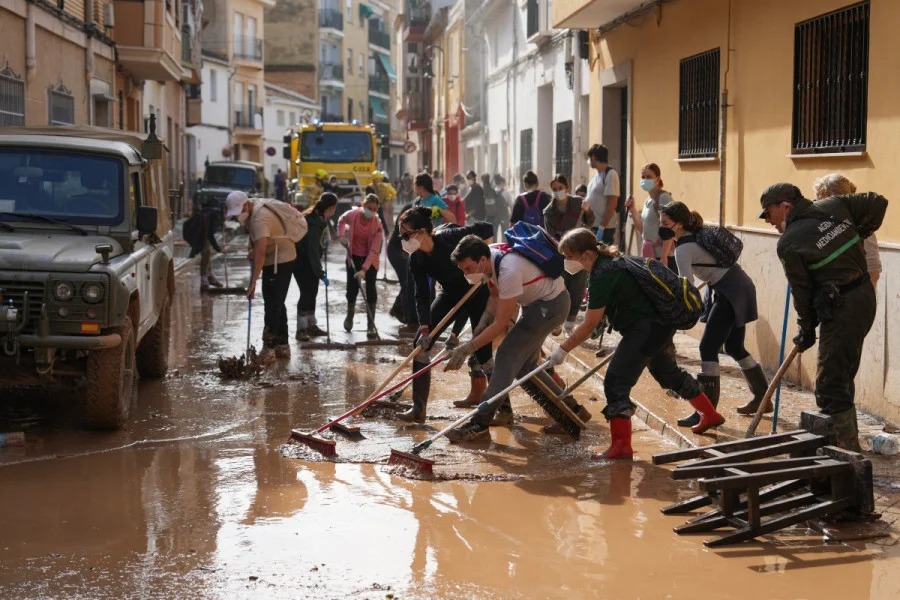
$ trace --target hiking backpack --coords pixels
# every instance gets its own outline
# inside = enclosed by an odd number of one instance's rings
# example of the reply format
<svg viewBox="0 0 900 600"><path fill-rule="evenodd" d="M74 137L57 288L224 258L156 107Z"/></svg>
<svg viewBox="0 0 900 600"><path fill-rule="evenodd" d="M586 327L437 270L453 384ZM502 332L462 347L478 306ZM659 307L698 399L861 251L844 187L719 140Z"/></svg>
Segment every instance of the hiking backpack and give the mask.
<svg viewBox="0 0 900 600"><path fill-rule="evenodd" d="M544 193L539 191L534 193L534 197L533 204L529 204L528 199L529 194L522 194L520 198L524 207L523 221L538 227L544 227L544 217L543 212L540 206L540 201Z"/></svg>
<svg viewBox="0 0 900 600"><path fill-rule="evenodd" d="M284 236L271 236L274 238L282 238L287 239L294 243L301 241L308 231L308 227L305 217L296 209L291 205L283 202L275 201L264 202L262 206L268 209L275 214L285 232Z"/></svg>
<svg viewBox="0 0 900 600"><path fill-rule="evenodd" d="M542 228L524 221L520 221L504 232L507 243L491 244L492 248L500 250L502 254L495 259L494 270L495 274L499 275L499 268L501 259L512 251L519 254L537 266L545 276L554 279L562 275L564 268L564 258L558 249L558 243Z"/></svg>
<svg viewBox="0 0 900 600"><path fill-rule="evenodd" d="M695 326L703 312L703 304L700 293L694 285L685 278L679 276L656 259L627 256L621 256L607 262L599 262L595 266L591 276L600 276L614 269L623 269L633 277L650 300L659 317L660 322L671 325L678 329L687 330Z"/></svg>
<svg viewBox="0 0 900 600"><path fill-rule="evenodd" d="M719 267L728 268L734 265L739 258L743 248L743 244L741 240L725 227L715 226L704 226L692 234L695 242L703 249L714 257L716 264L706 264L696 263L696 266Z"/></svg>

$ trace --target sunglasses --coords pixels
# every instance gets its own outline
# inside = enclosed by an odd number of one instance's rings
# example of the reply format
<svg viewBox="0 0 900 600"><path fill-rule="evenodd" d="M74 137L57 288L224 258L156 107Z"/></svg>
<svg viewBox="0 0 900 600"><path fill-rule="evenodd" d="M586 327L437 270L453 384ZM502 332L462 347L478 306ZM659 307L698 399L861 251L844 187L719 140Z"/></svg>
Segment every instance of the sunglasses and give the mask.
<svg viewBox="0 0 900 600"><path fill-rule="evenodd" d="M419 232L419 230L413 230L403 233L401 231L400 236L401 240L405 241L409 240L411 236L413 236Z"/></svg>

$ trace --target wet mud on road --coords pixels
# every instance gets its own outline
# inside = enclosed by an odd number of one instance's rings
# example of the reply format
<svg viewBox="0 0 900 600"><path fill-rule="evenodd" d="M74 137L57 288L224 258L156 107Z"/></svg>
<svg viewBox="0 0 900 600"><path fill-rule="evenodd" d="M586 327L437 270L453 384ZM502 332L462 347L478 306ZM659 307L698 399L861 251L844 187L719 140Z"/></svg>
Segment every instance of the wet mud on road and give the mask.
<svg viewBox="0 0 900 600"><path fill-rule="evenodd" d="M711 536L676 536L671 529L686 519L660 515L659 508L697 492L669 478L669 469L650 465L650 455L673 447L635 420L635 462L593 462L589 454L605 447L609 433L591 396L603 398L595 387L577 393L595 416L579 442L539 432L547 417L521 392L513 393L516 426L493 428L490 441L455 447L440 439L422 455L436 461L434 481L417 480L384 464L392 448L406 450L463 414L450 403L468 392L466 374L435 373L427 424L408 427L379 410L374 417L355 419L365 438L356 442L337 435L337 459L326 460L302 445L288 442L291 429L310 430L363 400L397 364L407 347L369 347L346 351L300 351L292 340L293 357L252 381L221 381L216 364L219 356L240 356L246 343L247 302L241 296L199 296L195 272L181 273L173 313L170 374L161 381L141 380L127 427L115 433L80 430L72 400L52 391L10 390L0 405L0 431L25 430L27 446L0 450L0 598L599 598L896 598L900 593L896 538L835 543L804 527L735 547L709 551L701 541ZM345 302L338 282L330 290L332 341L351 340L340 328ZM262 328L262 301L254 302L253 343L258 346ZM364 317L358 315L352 339L364 339ZM382 336L396 331L396 325L379 316ZM383 305L397 287L379 282ZM232 278L247 277L236 265ZM294 286L287 305L297 301Z"/></svg>

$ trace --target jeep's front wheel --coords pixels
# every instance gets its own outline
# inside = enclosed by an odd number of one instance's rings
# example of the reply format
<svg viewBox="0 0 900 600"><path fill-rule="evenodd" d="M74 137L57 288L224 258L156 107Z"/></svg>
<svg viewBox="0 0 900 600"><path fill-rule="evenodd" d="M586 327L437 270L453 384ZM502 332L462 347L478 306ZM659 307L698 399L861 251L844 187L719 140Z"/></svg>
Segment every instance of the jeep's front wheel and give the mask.
<svg viewBox="0 0 900 600"><path fill-rule="evenodd" d="M111 329L110 333L118 333L123 341L117 347L89 353L87 363L87 375L88 385L85 399L84 416L87 426L96 429L119 429L128 419L129 406L136 378L135 334L131 319L126 317L122 325Z"/></svg>
<svg viewBox="0 0 900 600"><path fill-rule="evenodd" d="M170 330L170 302L168 298L164 303L156 324L147 333L141 341L137 349L137 367L141 377L159 378L164 376L168 369L168 357Z"/></svg>

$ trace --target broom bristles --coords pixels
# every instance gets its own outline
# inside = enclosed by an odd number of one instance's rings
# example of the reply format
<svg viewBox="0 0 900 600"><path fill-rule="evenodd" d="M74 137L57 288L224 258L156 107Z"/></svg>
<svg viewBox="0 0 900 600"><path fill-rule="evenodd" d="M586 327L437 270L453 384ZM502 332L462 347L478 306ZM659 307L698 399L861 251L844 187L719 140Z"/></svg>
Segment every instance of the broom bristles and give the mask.
<svg viewBox="0 0 900 600"><path fill-rule="evenodd" d="M532 399L557 423L571 436L576 440L580 440L581 429L577 423L572 419L547 395L532 381L523 382L521 386Z"/></svg>
<svg viewBox="0 0 900 600"><path fill-rule="evenodd" d="M305 445L327 457L337 456L336 447L336 442L333 440L329 440L321 438L292 429L290 439L297 441Z"/></svg>
<svg viewBox="0 0 900 600"><path fill-rule="evenodd" d="M419 472L423 474L431 476L433 472L434 461L405 452L392 449L388 462L389 465L393 465L402 466Z"/></svg>

